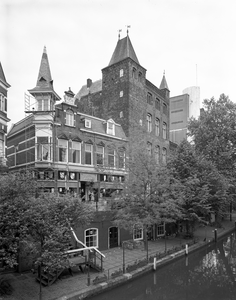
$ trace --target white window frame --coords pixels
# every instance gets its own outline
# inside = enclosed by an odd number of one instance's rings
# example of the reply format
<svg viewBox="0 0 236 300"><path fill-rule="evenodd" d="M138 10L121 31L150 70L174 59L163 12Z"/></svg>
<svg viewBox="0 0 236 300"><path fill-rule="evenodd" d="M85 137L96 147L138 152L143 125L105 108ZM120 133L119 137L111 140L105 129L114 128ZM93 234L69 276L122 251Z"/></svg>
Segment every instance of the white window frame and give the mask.
<svg viewBox="0 0 236 300"><path fill-rule="evenodd" d="M38 99L38 111L47 111L50 110L50 98L44 99L43 97L42 99ZM41 110L39 108L39 101L41 101L42 107L41 105ZM47 102L47 106L46 108L46 104Z"/></svg>
<svg viewBox="0 0 236 300"><path fill-rule="evenodd" d="M61 162L68 162L68 140L62 139L58 139L58 161ZM65 156L64 154L65 160L60 160L60 149L64 149L65 151ZM61 142L61 146L60 144Z"/></svg>
<svg viewBox="0 0 236 300"><path fill-rule="evenodd" d="M108 121L107 124L107 134L111 135L115 135L115 124L112 122Z"/></svg>
<svg viewBox="0 0 236 300"><path fill-rule="evenodd" d="M36 160L39 161L51 161L52 159L52 148L51 137L45 136L39 136L37 137L36 150ZM47 143L39 143L38 140L40 138L47 138ZM43 156L45 149L47 150L47 157ZM41 153L41 159L39 156Z"/></svg>
<svg viewBox="0 0 236 300"><path fill-rule="evenodd" d="M6 104L5 106L6 101L6 97L2 94L0 94L0 111L5 112L6 112Z"/></svg>
<svg viewBox="0 0 236 300"><path fill-rule="evenodd" d="M84 160L85 165L93 165L93 154L92 156L93 152L93 145L91 144L85 144L85 149L84 147L85 153L85 162ZM89 164L90 163L86 163L86 153L90 153L91 157L91 163ZM88 147L91 147L89 151L88 148Z"/></svg>
<svg viewBox="0 0 236 300"><path fill-rule="evenodd" d="M72 140L71 149L71 161L69 162L77 164L81 164L81 142L73 141ZM74 162L73 159L73 151L79 151L79 162Z"/></svg>
<svg viewBox="0 0 236 300"><path fill-rule="evenodd" d="M108 162L108 167L113 168L115 168L116 164L115 149L111 148L108 148L107 152ZM110 157L113 157L114 159L114 164L112 165L110 165L109 160ZM113 154L111 152L112 150Z"/></svg>
<svg viewBox="0 0 236 300"><path fill-rule="evenodd" d="M84 244L88 247L93 247L98 248L98 228L89 228L85 230L84 233ZM86 238L88 238L89 237L95 237L95 239L93 239L93 243L95 240L95 246L94 244L92 245L91 245L89 240L88 242L88 244ZM93 231L95 230L95 234L90 232ZM88 232L89 234L87 235L86 233Z"/></svg>
<svg viewBox="0 0 236 300"><path fill-rule="evenodd" d="M100 145L97 145L96 148L96 164L100 166L104 165L104 147ZM98 163L98 155L102 155L102 164ZM98 150L98 149L102 150L100 153Z"/></svg>
<svg viewBox="0 0 236 300"><path fill-rule="evenodd" d="M66 125L69 126L74 126L74 114L72 110L68 109L66 112Z"/></svg>
<svg viewBox="0 0 236 300"><path fill-rule="evenodd" d="M133 239L134 241L143 240L143 228L135 228L135 227L134 225L133 234Z"/></svg>
<svg viewBox="0 0 236 300"><path fill-rule="evenodd" d="M124 169L125 167L125 150L121 150L121 148L118 152L118 166L120 169ZM121 159L119 158L122 158L123 166L121 167L120 165ZM120 155L121 154L123 155Z"/></svg>

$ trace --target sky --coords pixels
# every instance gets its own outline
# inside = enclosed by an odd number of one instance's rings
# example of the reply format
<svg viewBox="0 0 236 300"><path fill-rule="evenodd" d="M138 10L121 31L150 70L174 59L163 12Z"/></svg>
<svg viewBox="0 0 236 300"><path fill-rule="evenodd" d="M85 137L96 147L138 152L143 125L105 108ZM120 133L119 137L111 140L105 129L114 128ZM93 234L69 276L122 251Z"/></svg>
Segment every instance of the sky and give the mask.
<svg viewBox="0 0 236 300"><path fill-rule="evenodd" d="M236 102L236 41L235 36L236 20L235 16L236 8L236 0L85 0L0 0L0 59L7 81L11 86L8 91L8 116L11 120L8 124L16 123L25 117L24 106L24 93L35 87L44 46L46 46L55 91L62 98L70 86L73 92L77 93L90 77L94 81L102 78L102 69L108 65L118 40L118 32L121 28L121 38L125 37L129 25L129 36L141 66L147 70L146 78L159 88L164 70L171 96L181 95L185 88L192 86L200 86L200 99L218 98L223 93L229 96L232 101Z"/></svg>

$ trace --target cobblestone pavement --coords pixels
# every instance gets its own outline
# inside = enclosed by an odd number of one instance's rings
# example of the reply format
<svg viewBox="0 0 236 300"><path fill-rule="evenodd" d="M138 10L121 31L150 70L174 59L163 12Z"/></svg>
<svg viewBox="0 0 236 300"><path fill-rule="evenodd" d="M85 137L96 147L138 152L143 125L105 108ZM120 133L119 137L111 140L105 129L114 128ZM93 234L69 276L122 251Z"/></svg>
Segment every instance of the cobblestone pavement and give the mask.
<svg viewBox="0 0 236 300"><path fill-rule="evenodd" d="M102 274L92 270L90 272L90 287L88 287L88 273L82 273L78 270L74 270L74 276L72 276L68 273L63 274L62 278L52 285L48 287L42 287L41 300L67 299L66 295L87 289L87 290L93 287L93 281L95 277L103 275ZM25 273L21 274L15 273L13 274L9 274L14 291L12 295L4 297L0 297L0 300L4 299L13 300L35 300L40 299L40 285L35 279L35 275L31 273ZM170 250L175 248L185 247L186 244L192 241L175 237L170 237L166 239L162 238L155 241L149 241L148 246L148 256L153 255ZM114 271L119 270L123 270L123 249L118 247L109 250L101 251L105 254L104 265L103 263L104 271L103 273L109 278ZM131 250L125 249L125 262L126 266L137 260L145 259L147 256L147 252L143 247L140 249L135 249ZM195 232L195 239L198 241L206 242L214 238L214 227L207 226L205 227L199 227ZM224 221L221 228L216 229L219 236L221 234L235 227L235 222L236 218L233 218L233 221Z"/></svg>

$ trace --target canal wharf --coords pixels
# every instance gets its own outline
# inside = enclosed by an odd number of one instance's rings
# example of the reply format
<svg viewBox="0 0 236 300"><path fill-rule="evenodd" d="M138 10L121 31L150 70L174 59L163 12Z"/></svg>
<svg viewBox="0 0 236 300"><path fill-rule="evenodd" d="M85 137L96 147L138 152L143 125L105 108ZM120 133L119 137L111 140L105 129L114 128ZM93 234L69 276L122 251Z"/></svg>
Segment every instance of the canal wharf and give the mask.
<svg viewBox="0 0 236 300"><path fill-rule="evenodd" d="M11 274L11 283L14 289L14 293L6 298L8 300L36 300L41 298L43 300L76 300L88 298L90 296L112 288L116 286L143 274L145 272L150 272L153 268L154 257L156 257L157 264L157 268L171 262L180 257L186 256L186 244L188 244L189 253L214 242L215 236L215 228L210 226L204 226L196 229L193 239L186 239L178 237L168 237L148 242L148 249L143 247L130 250L119 247L102 251L105 256L103 264L103 272L97 272L92 269L88 272L82 272L78 269L73 270L73 276L70 274L65 274L51 286L43 287L40 295L39 285L35 279L35 275L29 272L20 274L17 273ZM222 222L222 227L217 229L217 239L235 230L235 226L236 216L234 216L232 221L226 220ZM0 297L0 300L6 299Z"/></svg>

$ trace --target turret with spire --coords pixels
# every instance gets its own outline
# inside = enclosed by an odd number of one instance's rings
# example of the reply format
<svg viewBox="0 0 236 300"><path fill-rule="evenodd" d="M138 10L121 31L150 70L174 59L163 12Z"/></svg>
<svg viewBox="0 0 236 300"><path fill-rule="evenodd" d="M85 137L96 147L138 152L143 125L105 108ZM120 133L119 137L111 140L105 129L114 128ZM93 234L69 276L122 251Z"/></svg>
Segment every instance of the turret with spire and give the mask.
<svg viewBox="0 0 236 300"><path fill-rule="evenodd" d="M42 56L38 75L36 85L36 87L28 91L33 96L34 96L37 101L37 106L36 110L39 111L48 111L53 110L56 101L60 100L59 96L54 90L49 63L46 47L44 46L43 52Z"/></svg>
<svg viewBox="0 0 236 300"><path fill-rule="evenodd" d="M165 97L166 98L168 99L169 97L170 90L169 90L165 76L165 71L163 72L163 76L159 89L162 90L163 90Z"/></svg>

